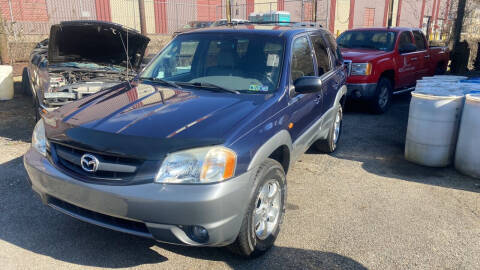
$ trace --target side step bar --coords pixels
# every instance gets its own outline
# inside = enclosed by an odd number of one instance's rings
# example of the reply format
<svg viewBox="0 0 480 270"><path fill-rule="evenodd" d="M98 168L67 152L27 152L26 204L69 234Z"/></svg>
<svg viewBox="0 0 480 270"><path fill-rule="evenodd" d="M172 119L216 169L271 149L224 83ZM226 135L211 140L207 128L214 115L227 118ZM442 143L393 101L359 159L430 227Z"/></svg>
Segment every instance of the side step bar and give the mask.
<svg viewBox="0 0 480 270"><path fill-rule="evenodd" d="M396 95L408 92L415 90L415 87L411 87L409 88L404 89L394 92L393 91L393 95Z"/></svg>

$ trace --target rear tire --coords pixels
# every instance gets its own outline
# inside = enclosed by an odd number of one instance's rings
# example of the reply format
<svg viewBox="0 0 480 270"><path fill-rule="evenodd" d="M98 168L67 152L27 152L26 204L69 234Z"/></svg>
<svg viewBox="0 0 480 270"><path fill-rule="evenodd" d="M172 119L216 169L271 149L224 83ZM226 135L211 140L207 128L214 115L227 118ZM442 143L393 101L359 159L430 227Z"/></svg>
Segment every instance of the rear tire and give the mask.
<svg viewBox="0 0 480 270"><path fill-rule="evenodd" d="M32 96L32 91L29 79L27 68L25 67L22 72L22 91L23 95L28 96Z"/></svg>
<svg viewBox="0 0 480 270"><path fill-rule="evenodd" d="M382 114L386 112L389 108L391 104L393 87L392 84L391 80L385 77L381 77L377 85L374 98L371 102L371 109L373 113L378 114Z"/></svg>
<svg viewBox="0 0 480 270"><path fill-rule="evenodd" d="M280 226L283 220L285 210L286 190L286 177L282 165L278 162L272 159L267 159L260 165L255 176L254 183L254 191L246 213L244 217L240 231L235 242L228 247L232 252L243 257L251 258L260 256L270 249L273 245L280 231ZM274 191L276 187L276 194Z"/></svg>
<svg viewBox="0 0 480 270"><path fill-rule="evenodd" d="M339 106L339 108L336 113L334 121L332 125L329 130L328 136L326 140L319 140L315 142L315 148L319 151L323 153L332 153L337 149L337 145L342 132L343 116L343 110L342 106Z"/></svg>
<svg viewBox="0 0 480 270"><path fill-rule="evenodd" d="M38 102L35 98L34 100L34 106L33 106L34 108L35 122L38 122L41 118L40 112L40 108L38 104Z"/></svg>

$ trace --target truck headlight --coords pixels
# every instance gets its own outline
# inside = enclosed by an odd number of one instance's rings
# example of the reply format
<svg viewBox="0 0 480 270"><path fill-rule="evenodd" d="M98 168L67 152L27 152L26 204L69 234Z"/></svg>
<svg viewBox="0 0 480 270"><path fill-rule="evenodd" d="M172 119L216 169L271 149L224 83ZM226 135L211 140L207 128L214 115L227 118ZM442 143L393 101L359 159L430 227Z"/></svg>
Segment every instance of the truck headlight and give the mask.
<svg viewBox="0 0 480 270"><path fill-rule="evenodd" d="M44 156L46 156L46 141L45 130L44 126L43 119L40 119L35 126L32 136L32 144L33 148L37 150L38 152Z"/></svg>
<svg viewBox="0 0 480 270"><path fill-rule="evenodd" d="M370 75L372 70L372 64L370 63L352 63L351 66L351 75Z"/></svg>
<svg viewBox="0 0 480 270"><path fill-rule="evenodd" d="M234 174L236 165L236 153L230 149L220 146L206 147L177 152L169 154L162 163L161 167L156 176L155 182L160 183L177 183L200 184L218 182L231 178Z"/></svg>

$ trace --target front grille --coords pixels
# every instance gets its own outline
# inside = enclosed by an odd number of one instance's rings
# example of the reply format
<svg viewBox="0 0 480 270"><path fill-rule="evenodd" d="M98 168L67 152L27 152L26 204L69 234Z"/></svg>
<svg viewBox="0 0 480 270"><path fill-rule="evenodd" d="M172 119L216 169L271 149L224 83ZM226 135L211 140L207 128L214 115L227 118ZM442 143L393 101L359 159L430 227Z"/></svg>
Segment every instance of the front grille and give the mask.
<svg viewBox="0 0 480 270"><path fill-rule="evenodd" d="M152 237L149 231L144 223L115 217L99 213L83 208L77 206L56 198L49 195L48 200L48 204L56 209L74 217L85 221L91 223L108 228L141 236L146 237Z"/></svg>
<svg viewBox="0 0 480 270"><path fill-rule="evenodd" d="M63 145L56 143L51 143L50 152L53 162L64 171L75 177L83 180L119 182L127 182L133 180L144 162L143 160L115 156L102 154L94 153ZM85 154L92 154L98 159L103 166L99 168L96 172L88 172L81 168L81 157Z"/></svg>

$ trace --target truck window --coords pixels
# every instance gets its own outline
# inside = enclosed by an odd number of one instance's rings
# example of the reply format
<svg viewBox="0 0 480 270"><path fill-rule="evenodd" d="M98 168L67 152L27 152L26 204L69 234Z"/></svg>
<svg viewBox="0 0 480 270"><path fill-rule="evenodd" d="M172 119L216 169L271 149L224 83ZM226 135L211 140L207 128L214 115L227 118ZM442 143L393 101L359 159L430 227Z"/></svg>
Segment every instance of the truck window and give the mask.
<svg viewBox="0 0 480 270"><path fill-rule="evenodd" d="M395 41L396 33L383 30L355 30L351 31L346 31L340 35L337 39L338 46L342 48L351 49L366 49L371 50L392 51L394 47Z"/></svg>
<svg viewBox="0 0 480 270"><path fill-rule="evenodd" d="M330 64L327 48L327 47L323 39L320 35L313 35L315 36L311 36L311 39L313 47L314 48L317 62L318 70L318 76L320 76L327 72L331 69Z"/></svg>
<svg viewBox="0 0 480 270"><path fill-rule="evenodd" d="M398 48L400 48L405 45L409 44L413 44L412 41L411 37L410 32L402 32L399 37L399 41Z"/></svg>
<svg viewBox="0 0 480 270"><path fill-rule="evenodd" d="M426 49L426 45L425 40L423 34L418 31L413 31L413 35L415 40L415 44L417 48L418 51L422 51Z"/></svg>
<svg viewBox="0 0 480 270"><path fill-rule="evenodd" d="M303 36L303 37L298 38L294 41L293 46L292 53L291 76L293 83L295 80L304 76L315 76L313 60L309 43L307 37Z"/></svg>

